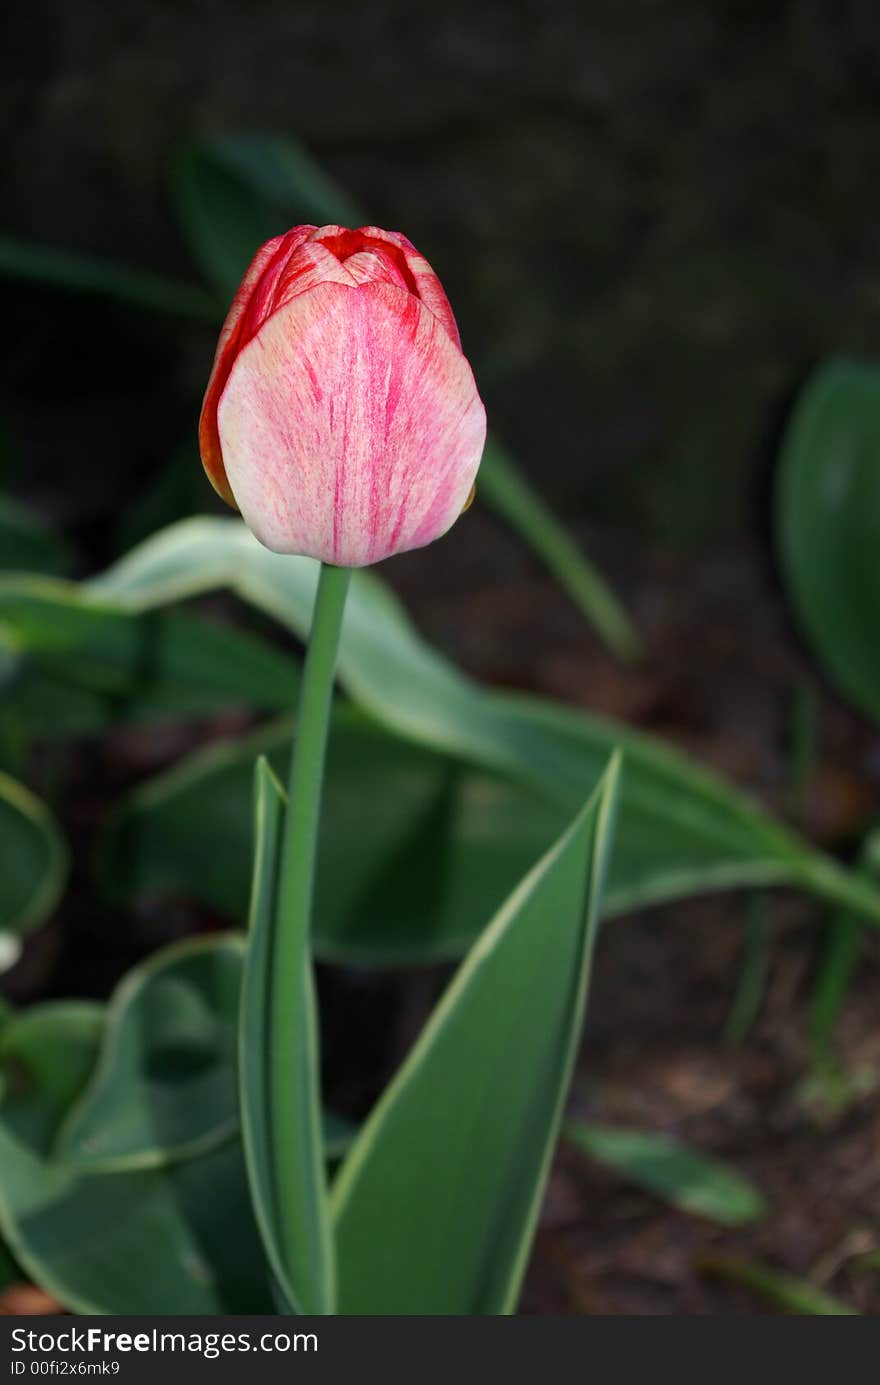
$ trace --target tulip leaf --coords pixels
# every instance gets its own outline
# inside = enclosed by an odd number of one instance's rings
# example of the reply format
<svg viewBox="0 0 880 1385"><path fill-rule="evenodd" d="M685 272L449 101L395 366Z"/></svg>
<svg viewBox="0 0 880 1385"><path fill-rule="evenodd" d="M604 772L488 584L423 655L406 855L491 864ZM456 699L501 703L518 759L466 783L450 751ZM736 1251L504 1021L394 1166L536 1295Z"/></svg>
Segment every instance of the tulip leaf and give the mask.
<svg viewBox="0 0 880 1385"><path fill-rule="evenodd" d="M618 765L616 759L575 821L516 888L467 955L409 1055L361 1129L333 1186L332 1201L338 1254L340 1313L361 1315L493 1315L513 1313L532 1240L582 1024L604 870L610 846Z"/></svg>
<svg viewBox="0 0 880 1385"><path fill-rule="evenodd" d="M229 1140L238 1128L235 1094L236 1043L244 938L239 934L190 939L157 952L126 975L109 1004L99 1059L87 1085L70 1111L56 1140L55 1153L66 1162L105 1171L154 1167L186 1158Z"/></svg>
<svg viewBox="0 0 880 1385"><path fill-rule="evenodd" d="M725 1225L745 1224L761 1216L765 1209L764 1201L757 1189L732 1167L665 1136L652 1132L619 1129L590 1122L566 1121L563 1132L566 1138L587 1156L631 1182L677 1207Z"/></svg>
<svg viewBox="0 0 880 1385"><path fill-rule="evenodd" d="M482 690L418 637L399 604L373 572L357 571L352 578L339 656L339 677L349 696L375 721L400 738L512 782L570 815L597 781L615 744L626 750L620 816L606 908L613 913L711 890L753 885L794 885L852 909L871 923L880 923L880 895L869 885L808 846L749 799L670 748L619 723L590 716L543 699ZM276 555L261 547L239 521L204 518L182 522L155 536L85 587L92 596L130 612L142 611L223 585L303 638L308 634L319 566L310 559ZM362 919L364 940L381 920ZM433 956L442 951L435 934L429 942ZM413 919L413 936L418 947L418 919Z"/></svg>
<svg viewBox="0 0 880 1385"><path fill-rule="evenodd" d="M317 1099L320 1082L312 1016L298 1000L307 987L314 1005L311 957L303 950L298 977L278 975L276 929L282 925L277 900L285 801L279 782L263 758L256 765L254 869L240 1023L240 1107L244 1148L255 1215L275 1280L288 1312L328 1313L334 1311L335 1271L324 1165L320 1157L321 1137ZM273 1095L273 1004L293 1005L298 1018L295 1053L290 1062L297 1121L293 1134L281 1123ZM283 1169L276 1168L272 1149L281 1144L288 1154Z"/></svg>
<svg viewBox="0 0 880 1385"><path fill-rule="evenodd" d="M855 1309L826 1293L805 1279L776 1270L759 1262L742 1258L712 1255L701 1257L697 1265L705 1275L740 1285L787 1313L801 1316L816 1315L847 1316L858 1315Z"/></svg>
<svg viewBox="0 0 880 1385"><path fill-rule="evenodd" d="M56 1134L54 1156L81 1173L112 1173L155 1168L197 1157L229 1142L239 1129L238 1080L239 1002L246 938L238 933L193 938L161 949L127 973L108 1002L96 1063ZM327 1159L338 1159L351 1142L355 1128L334 1113L324 1113L323 1140Z"/></svg>
<svg viewBox="0 0 880 1385"><path fill-rule="evenodd" d="M196 261L226 303L232 298L258 246L298 223L354 225L370 223L371 215L358 207L298 141L276 136L213 136L187 146L178 162L175 184L180 219ZM613 653L630 661L642 651L639 637L618 599L527 480L507 451L489 438L479 473L478 493L540 556L557 580Z"/></svg>
<svg viewBox="0 0 880 1385"><path fill-rule="evenodd" d="M0 276L45 284L67 290L94 294L142 307L207 321L216 320L217 304L203 288L169 280L94 257L20 241L8 236L0 236Z"/></svg>
<svg viewBox="0 0 880 1385"><path fill-rule="evenodd" d="M0 627L16 661L6 674L3 708L35 733L56 734L91 730L107 721L198 717L234 703L270 710L286 709L295 697L299 679L298 666L289 656L248 632L183 612L156 611L140 618L91 597L81 585L27 575L0 578Z"/></svg>
<svg viewBox="0 0 880 1385"><path fill-rule="evenodd" d="M837 685L865 714L880 719L880 610L876 599L880 578L880 368L841 360L822 366L808 382L798 400L784 440L778 483L777 526L780 555L789 593L805 636Z"/></svg>
<svg viewBox="0 0 880 1385"><path fill-rule="evenodd" d="M316 950L324 958L387 963L460 955L495 906L564 824L566 815L557 803L501 775L393 736L352 707L338 703L334 713L325 775L314 922ZM222 915L243 919L250 887L251 827L245 810L255 757L266 754L279 777L289 761L292 723L286 720L235 742L217 743L136 790L109 821L100 845L102 883L114 899L191 895Z"/></svg>
<svg viewBox="0 0 880 1385"><path fill-rule="evenodd" d="M44 922L54 910L66 882L69 853L49 809L23 785L0 770L0 971L14 964L20 952L20 937Z"/></svg>
<svg viewBox="0 0 880 1385"><path fill-rule="evenodd" d="M97 1057L104 1020L102 1007L71 1002L35 1006L6 1025L0 1038L0 1166L0 1231L18 1262L32 1279L71 1310L82 1313L142 1314L260 1313L272 1311L265 1270L249 1204L240 1147L235 1139L208 1154L161 1169L85 1176L56 1156L53 1147L55 1135L88 1080Z"/></svg>

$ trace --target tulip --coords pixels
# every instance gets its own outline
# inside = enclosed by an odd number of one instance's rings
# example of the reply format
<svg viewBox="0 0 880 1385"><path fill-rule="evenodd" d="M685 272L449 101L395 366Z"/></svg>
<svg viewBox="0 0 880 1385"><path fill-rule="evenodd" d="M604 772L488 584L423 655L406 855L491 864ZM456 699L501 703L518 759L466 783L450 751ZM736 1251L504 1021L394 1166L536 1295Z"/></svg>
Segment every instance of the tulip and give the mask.
<svg viewBox="0 0 880 1385"><path fill-rule="evenodd" d="M275 552L307 555L337 566L356 568L429 543L446 532L468 503L485 442L485 415L446 294L433 270L405 236L373 227L299 226L265 244L256 254L235 297L222 330L202 410L199 434L202 463L216 491L237 509L258 540Z"/></svg>

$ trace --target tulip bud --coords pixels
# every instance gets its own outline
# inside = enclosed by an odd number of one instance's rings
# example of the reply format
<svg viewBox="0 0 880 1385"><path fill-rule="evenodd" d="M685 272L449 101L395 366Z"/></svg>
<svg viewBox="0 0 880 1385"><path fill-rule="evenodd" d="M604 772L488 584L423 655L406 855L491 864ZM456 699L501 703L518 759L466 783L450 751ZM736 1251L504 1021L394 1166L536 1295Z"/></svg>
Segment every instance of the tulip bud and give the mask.
<svg viewBox="0 0 880 1385"><path fill-rule="evenodd" d="M220 337L201 415L199 437L202 462L215 490L239 511L257 538L273 551L308 555L339 566L362 566L428 543L444 534L466 506L481 458L486 432L485 412L445 292L430 266L403 235L379 229L299 226L259 249L234 299Z"/></svg>

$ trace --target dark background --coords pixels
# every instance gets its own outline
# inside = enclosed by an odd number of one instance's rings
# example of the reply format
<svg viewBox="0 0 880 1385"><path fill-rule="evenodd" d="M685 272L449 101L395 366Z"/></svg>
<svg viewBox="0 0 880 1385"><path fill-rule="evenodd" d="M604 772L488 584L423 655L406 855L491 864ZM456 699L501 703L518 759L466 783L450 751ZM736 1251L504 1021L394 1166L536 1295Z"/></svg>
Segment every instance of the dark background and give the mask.
<svg viewBox="0 0 880 1385"><path fill-rule="evenodd" d="M872 3L653 0L444 5L250 2L107 4L99 0L31 0L9 14L1 90L3 229L24 238L196 281L171 205L169 167L192 135L270 130L299 137L380 224L405 231L433 263L448 289L494 427L612 580L647 640L648 659L629 671L615 665L533 556L479 504L442 544L384 566L427 634L483 679L537 689L637 723L680 744L785 812L793 697L815 686L820 740L802 825L825 846L847 852L880 788L880 743L819 679L790 622L772 555L770 506L776 445L789 403L811 366L830 354L880 355L880 9ZM776 947L766 1004L749 1043L732 1053L718 1039L737 979L744 903L731 897L655 912L609 929L602 945L576 1102L608 1119L674 1132L730 1159L757 1180L772 1208L753 1232L723 1233L667 1209L564 1153L555 1171L525 1303L532 1312L754 1312L750 1296L699 1273L700 1257L720 1250L755 1255L871 1306L871 1284L846 1278L850 1245L872 1248L877 1211L880 1116L869 1092L834 1112L804 1095L805 1003L819 919L803 899L774 904ZM215 341L212 329L91 298L4 282L3 462L8 489L35 504L76 542L81 572L95 570L118 551L121 519L180 445L190 446L196 505L214 505L199 471L193 431ZM870 967L852 994L840 1043L850 1069L880 1061ZM107 989L117 963L101 951L101 931L73 920L92 947L77 972L50 977L51 990ZM116 778L157 767L168 748L126 746Z"/></svg>

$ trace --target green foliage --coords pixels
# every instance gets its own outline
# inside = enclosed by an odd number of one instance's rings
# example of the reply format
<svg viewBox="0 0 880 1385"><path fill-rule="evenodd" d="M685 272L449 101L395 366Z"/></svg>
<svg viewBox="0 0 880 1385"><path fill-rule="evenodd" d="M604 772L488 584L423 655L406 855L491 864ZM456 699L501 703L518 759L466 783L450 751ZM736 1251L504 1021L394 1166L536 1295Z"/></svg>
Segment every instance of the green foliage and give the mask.
<svg viewBox="0 0 880 1385"><path fill-rule="evenodd" d="M243 1140L254 1211L273 1276L289 1312L326 1313L335 1311L335 1269L321 1142L319 1093L320 1079L315 1028L315 1008L308 930L298 930L299 954L296 973L279 972L277 930L283 925L277 903L285 807L282 789L264 759L257 763L255 790L255 844L248 946L239 1031L240 1070L239 1089ZM291 1053L279 1055L273 1031L276 1005L288 1006L293 1015ZM280 1107L272 1087L282 1062L286 1099ZM274 1156L281 1148L288 1156L280 1168Z"/></svg>
<svg viewBox="0 0 880 1385"><path fill-rule="evenodd" d="M876 597L880 575L880 368L844 360L833 360L815 371L802 391L788 427L781 456L777 501L778 546L789 593L801 626L819 660L838 688L872 719L880 718L880 619ZM861 925L858 917L843 907L832 920L811 1006L814 1076L829 1071L833 1035L860 951ZM865 840L860 868L865 880L876 881L876 832Z"/></svg>
<svg viewBox="0 0 880 1385"><path fill-rule="evenodd" d="M725 1225L734 1226L750 1222L761 1216L764 1210L763 1199L753 1185L732 1167L667 1137L651 1132L618 1129L596 1123L571 1120L565 1123L564 1134L573 1144L590 1158L674 1206Z"/></svg>
<svg viewBox="0 0 880 1385"><path fill-rule="evenodd" d="M558 829L596 783L614 746L626 751L616 847L608 884L606 912L617 913L645 904L736 885L791 884L850 907L872 922L880 921L880 901L874 890L810 848L756 805L680 755L618 723L591 717L544 700L489 692L470 681L418 637L400 607L374 573L357 572L352 581L339 657L339 676L349 695L380 727L429 756L419 793L427 819L432 793L444 774L465 774L463 794L477 793L470 773L489 779L490 791L525 809L517 869L523 869L536 838L529 823L544 825L555 810ZM92 595L120 609L142 612L223 584L303 638L308 635L317 569L310 559L281 557L262 548L237 521L201 519L171 527L87 586ZM126 853L135 875L150 860L147 879L165 871L173 882L189 872L182 854L175 861L174 828L160 823L154 829L165 845L160 853L137 844L142 822L149 822L152 805L170 822L191 818L187 853L211 849L207 835L194 847L200 833L197 815L173 804L175 783L166 779L137 797L129 807ZM429 955L449 954L463 942L461 925L452 920L453 938L440 935L445 912L438 906L431 911L431 937L422 938L417 910L406 933L395 921L393 940L382 936L381 915L361 920L363 951L370 951L369 929L379 930L377 952L387 959L390 940L398 954L414 956L426 943ZM235 811L225 819L226 841L250 839L246 817ZM362 815L364 832L384 835L384 809L374 804ZM227 900L230 913L242 915L246 884L242 878ZM394 865L418 847L418 823L409 824L416 845L389 834L401 849ZM195 795L203 763L177 780L184 792ZM225 751L217 755L221 774L239 773ZM231 805L232 795L218 778L217 789ZM435 822L443 840L443 817L438 807ZM327 922L338 935L342 923ZM401 908L412 911L411 898Z"/></svg>
<svg viewBox="0 0 880 1385"><path fill-rule="evenodd" d="M298 667L290 657L260 638L227 625L179 611L158 611L137 619L114 603L95 598L85 586L28 575L0 577L0 628L8 650L4 679L4 713L33 735L54 735L94 732L109 722L198 717L233 704L267 710L288 708L298 685Z"/></svg>
<svg viewBox="0 0 880 1385"><path fill-rule="evenodd" d="M27 1274L76 1312L206 1313L269 1311L267 1279L246 1196L235 1100L235 1051L244 940L224 935L172 945L133 970L119 987L107 1008L70 1002L43 1005L7 1018L0 1032L0 1232ZM500 1252L491 1254L495 1286L472 1311L510 1311L526 1255L583 1009L588 955L606 858L614 779L610 777L569 832L520 885L468 958L398 1081L355 1143L340 1186L351 1188L337 1231L344 1238L362 1235L364 1204L357 1188L386 1178L398 1127L431 1101L437 1067L458 1092L477 1078L484 1086L470 1095L488 1123L483 1168L474 1172L475 1187L493 1187L495 1225L507 1228ZM247 986L260 987L266 922L274 902L275 853L283 801L267 768L258 772L258 841ZM244 1006L241 1035L241 1099L249 1166L257 1171L266 1130L261 1102L259 1008ZM472 1293L480 1250L478 1228L466 1217L456 1256ZM323 1136L327 1157L338 1157L352 1141L350 1126L325 1116ZM431 1192L456 1199L437 1131L426 1131L442 1181ZM435 1125L461 1110L444 1098L433 1104ZM382 1290L367 1265L368 1284L350 1292L397 1292L388 1280ZM269 1254L277 1285L287 1284L285 1259ZM303 1216L322 1215L311 1189L304 1189ZM287 1288L290 1303L310 1303L299 1284ZM529 995L529 1023L520 1024L523 990ZM446 1294L460 1273L448 1258ZM258 1195L255 1214L262 1220L271 1202ZM512 1141L502 1134L527 1128L527 1136ZM418 1256L418 1227L408 1253ZM422 1209L431 1229L431 1199ZM383 1115L389 1100L398 1115ZM487 1096L498 1097L494 1117Z"/></svg>
<svg viewBox="0 0 880 1385"><path fill-rule="evenodd" d="M830 921L820 966L814 985L811 1000L810 1025L813 1054L814 1076L830 1076L833 1065L833 1041L848 989L859 958L863 941L863 927L859 917L846 910L839 910ZM866 880L876 885L880 871L880 829L875 827L865 838L860 852L859 869Z"/></svg>
<svg viewBox="0 0 880 1385"><path fill-rule="evenodd" d="M222 1145L236 1133L238 1122L234 1096L237 1024L244 944L241 934L193 939L162 950L128 973L110 1002L97 1065L57 1135L56 1156L91 1173L159 1167Z"/></svg>
<svg viewBox="0 0 880 1385"><path fill-rule="evenodd" d="M568 530L562 525L524 475L508 451L491 436L487 441L478 477L477 497L488 504L538 555L611 652L625 662L636 661L644 652L639 634L619 600Z"/></svg>
<svg viewBox="0 0 880 1385"><path fill-rule="evenodd" d="M341 1312L348 1314L508 1314L515 1310L582 1023L604 870L610 848L617 774L615 762L576 821L517 887L465 958L409 1056L356 1139L332 1189Z"/></svg>
<svg viewBox="0 0 880 1385"><path fill-rule="evenodd" d="M184 148L175 167L174 190L180 220L194 258L223 302L229 302L258 246L298 223L356 225L365 219L342 189L338 187L294 140L271 136L209 136Z"/></svg>
<svg viewBox="0 0 880 1385"><path fill-rule="evenodd" d="M781 457L777 506L778 545L789 594L802 627L820 661L837 685L861 710L876 719L880 716L880 608L877 601L880 574L880 369L845 361L834 361L818 369L803 389L787 431Z"/></svg>
<svg viewBox="0 0 880 1385"><path fill-rule="evenodd" d="M461 954L503 897L565 822L563 809L507 777L392 735L354 708L339 701L334 712L325 778L315 906L314 944L321 957L387 964ZM265 755L279 777L286 773L293 726L286 720L234 742L215 744L138 788L109 820L101 845L99 876L113 899L142 896L191 896L238 922L245 918L254 837L247 807L255 757Z"/></svg>
<svg viewBox="0 0 880 1385"><path fill-rule="evenodd" d="M741 1285L786 1313L803 1316L814 1315L848 1316L857 1315L855 1310L814 1286L807 1280L772 1269L758 1262L732 1257L706 1257L699 1263L704 1273Z"/></svg>
<svg viewBox="0 0 880 1385"><path fill-rule="evenodd" d="M161 949L126 974L106 1006L95 1063L54 1136L53 1155L81 1174L96 1174L157 1168L201 1156L232 1141L239 1130L238 1081L239 1003L247 941L242 934L221 933L187 940ZM329 1113L324 1118L324 1146L328 1159L339 1158L352 1139L352 1126ZM51 1032L54 1007L40 1009ZM31 1045L42 1031L39 1019L31 1032Z"/></svg>
<svg viewBox="0 0 880 1385"><path fill-rule="evenodd" d="M68 866L68 853L60 832L49 810L23 785L0 770L0 971L14 963L19 955L21 935L37 927L46 920L55 908L66 881Z"/></svg>
<svg viewBox="0 0 880 1385"><path fill-rule="evenodd" d="M35 1007L6 1025L0 1037L0 1071L3 1081L0 1103L0 1232L26 1273L69 1308L82 1313L186 1314L272 1311L263 1262L250 1209L239 1143L233 1139L202 1157L151 1169L113 1173L84 1173L57 1156L54 1141L89 1080L99 1049L104 1019L100 1007L68 1002Z"/></svg>

